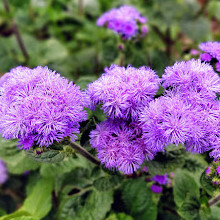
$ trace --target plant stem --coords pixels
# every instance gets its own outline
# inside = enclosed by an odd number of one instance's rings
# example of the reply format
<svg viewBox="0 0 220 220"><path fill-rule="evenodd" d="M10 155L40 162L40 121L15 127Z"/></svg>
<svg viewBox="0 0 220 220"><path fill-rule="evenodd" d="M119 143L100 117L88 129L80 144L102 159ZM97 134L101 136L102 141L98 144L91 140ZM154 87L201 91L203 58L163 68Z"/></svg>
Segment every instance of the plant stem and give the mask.
<svg viewBox="0 0 220 220"><path fill-rule="evenodd" d="M78 15L81 16L83 15L83 0L78 0Z"/></svg>
<svg viewBox="0 0 220 220"><path fill-rule="evenodd" d="M220 194L218 194L218 195L210 200L209 200L208 204L210 205L208 206L211 206L219 202L220 200Z"/></svg>
<svg viewBox="0 0 220 220"><path fill-rule="evenodd" d="M15 21L13 19L12 21L12 29L15 35L20 48L26 60L26 62L29 58L28 54L22 39L17 25ZM3 0L3 2L5 9L7 13L10 13L10 7L8 1L9 0Z"/></svg>
<svg viewBox="0 0 220 220"><path fill-rule="evenodd" d="M83 147L78 144L74 142L72 142L69 138L69 142L68 144L73 148L80 154L89 160L93 163L99 166L100 165L100 161L91 154L84 149Z"/></svg>

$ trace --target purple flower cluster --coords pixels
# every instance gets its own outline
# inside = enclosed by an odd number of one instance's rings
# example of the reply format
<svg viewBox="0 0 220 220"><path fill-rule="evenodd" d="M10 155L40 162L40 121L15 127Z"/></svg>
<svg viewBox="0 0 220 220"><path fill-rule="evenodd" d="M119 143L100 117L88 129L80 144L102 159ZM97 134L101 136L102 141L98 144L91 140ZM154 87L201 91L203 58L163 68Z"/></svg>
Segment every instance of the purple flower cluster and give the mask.
<svg viewBox="0 0 220 220"><path fill-rule="evenodd" d="M147 67L140 67L139 69L129 66L127 68L123 67L120 67L116 65L112 65L110 68L106 68L104 73L99 79L92 83L88 85L88 93L91 99L93 107L98 104L102 104L102 109L106 114L109 117L113 119L116 118L121 118L127 120L138 120L138 116L140 112L141 108L147 105L152 100L159 88L160 81L158 77L153 70Z"/></svg>
<svg viewBox="0 0 220 220"><path fill-rule="evenodd" d="M105 68L105 73L97 80L88 86L88 94L90 97L93 109L97 105L101 105L108 118L108 120L98 125L95 130L90 133L91 140L90 140L92 147L98 151L98 157L102 163L108 168L118 170L126 174L130 174L137 170L144 161L146 159L152 159L155 155L150 151L142 138L142 131L139 126L138 117L142 108L152 101L159 87L160 80L153 70L146 67L142 67L138 69L130 66L126 68L113 65L109 69Z"/></svg>
<svg viewBox="0 0 220 220"><path fill-rule="evenodd" d="M97 20L97 24L98 26L102 26L107 25L108 28L114 31L119 34L125 39L129 39L133 37L141 32L141 34L144 34L148 32L148 30L146 26L142 26L140 30L139 25L140 24L145 24L148 20L140 14L136 9L130 6L122 6L116 9L115 8L105 13Z"/></svg>
<svg viewBox="0 0 220 220"><path fill-rule="evenodd" d="M87 118L86 112L82 109L86 106L87 101L86 94L80 91L80 88L58 74L50 70L46 67L41 67L39 66L33 69L21 66L11 70L7 75L6 81L4 78L2 85L1 83L0 110L0 131L3 137L7 139L11 138L20 139L20 147L27 150L35 144L41 146L39 147L52 145L54 141L59 141L68 136L74 139L76 137L74 133L79 133L79 123Z"/></svg>
<svg viewBox="0 0 220 220"><path fill-rule="evenodd" d="M161 193L163 189L161 185L170 185L171 183L171 179L168 178L168 174L167 173L163 175L157 175L153 176L152 181L156 182L151 186L152 193L153 192L157 194ZM157 185L158 184L160 185Z"/></svg>
<svg viewBox="0 0 220 220"><path fill-rule="evenodd" d="M205 43L201 43L199 46L200 49L206 53L201 54L201 56L200 56L203 61L209 62L213 59L216 59L217 61L216 65L216 69L219 73L220 71L220 42L203 42Z"/></svg>
<svg viewBox="0 0 220 220"><path fill-rule="evenodd" d="M8 171L6 166L4 162L0 159L0 184L1 184L5 183L8 178Z"/></svg>
<svg viewBox="0 0 220 220"><path fill-rule="evenodd" d="M91 132L90 136L91 140L90 142L92 147L98 151L98 155L97 155L103 165L104 163L107 168L118 170L126 174L130 174L137 170L144 161L146 159L152 159L154 156L154 154L148 150L141 136L141 130L138 125L139 124L126 122L123 120L115 120L109 119L97 125L96 129Z"/></svg>
<svg viewBox="0 0 220 220"><path fill-rule="evenodd" d="M155 152L162 151L169 144L183 144L189 152L201 153L210 150L214 150L209 154L216 159L220 157L219 141L220 121L220 103L216 98L216 93L220 93L220 83L219 76L214 71L212 67L208 64L203 63L199 60L191 60L186 62L178 62L171 67L167 67L162 78L164 88L169 88L163 96L151 102L145 108L140 116L140 119L142 123L143 137L145 140L145 144L149 146L151 151Z"/></svg>

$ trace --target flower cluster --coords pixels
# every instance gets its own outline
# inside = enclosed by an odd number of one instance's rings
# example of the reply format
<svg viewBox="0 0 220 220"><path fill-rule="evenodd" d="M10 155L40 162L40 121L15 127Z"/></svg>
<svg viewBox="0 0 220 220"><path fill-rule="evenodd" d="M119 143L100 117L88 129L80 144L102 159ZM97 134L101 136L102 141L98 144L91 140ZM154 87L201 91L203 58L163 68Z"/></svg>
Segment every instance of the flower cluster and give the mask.
<svg viewBox="0 0 220 220"><path fill-rule="evenodd" d="M102 109L106 114L109 117L113 119L116 118L121 118L127 120L138 120L138 116L142 108L148 104L152 100L159 88L160 81L158 77L153 70L147 67L140 67L139 69L129 66L127 68L123 67L120 67L116 65L112 65L110 68L106 68L104 73L99 79L92 83L88 85L88 93L91 99L93 107L98 104L102 104Z"/></svg>
<svg viewBox="0 0 220 220"><path fill-rule="evenodd" d="M204 52L206 52L200 55L200 56L203 61L209 62L213 59L217 60L216 67L216 69L219 73L220 71L220 42L204 42L199 45L199 48Z"/></svg>
<svg viewBox="0 0 220 220"><path fill-rule="evenodd" d="M98 104L102 105L102 108L108 117L108 120L97 126L96 130L92 131L90 140L92 147L98 151L98 157L107 168L116 169L126 174L130 174L137 170L144 161L146 159L151 159L154 157L154 153L149 150L142 138L142 131L137 120L142 108L152 101L159 87L160 80L153 70L146 67L142 67L138 69L130 66L126 68L113 65L108 69L106 68L104 74L99 79L88 86L88 94L90 97L93 108Z"/></svg>
<svg viewBox="0 0 220 220"><path fill-rule="evenodd" d="M125 39L129 39L140 33L143 35L148 32L146 25L142 25L147 22L147 19L140 14L136 9L130 6L120 6L122 7L116 9L112 9L109 11L105 13L97 20L97 24L98 26L102 26L107 25L108 28L114 31L119 34ZM139 27L140 25L138 24L142 24L141 28Z"/></svg>
<svg viewBox="0 0 220 220"><path fill-rule="evenodd" d="M59 141L68 136L74 139L75 137L75 133L79 133L79 123L87 118L86 112L82 109L86 106L87 101L86 94L80 91L80 88L58 74L50 70L46 67L41 67L39 66L33 69L25 67L19 67L12 69L1 83L0 110L0 131L3 137L7 139L11 138L20 139L20 147L27 150L31 147L36 144L40 146L49 146L55 141Z"/></svg>
<svg viewBox="0 0 220 220"><path fill-rule="evenodd" d="M216 98L216 93L220 92L220 81L218 76L210 65L203 63L199 60L191 60L186 62L178 62L171 67L167 67L162 79L164 88L169 88L163 96L149 103L142 112L140 119L142 123L143 137L145 140L145 144L149 146L150 150L154 152L163 151L168 144L183 144L189 152L201 153L210 150L214 150L209 154L215 158L220 158L219 142L220 120L220 102Z"/></svg>
<svg viewBox="0 0 220 220"><path fill-rule="evenodd" d="M110 169L115 169L120 171L126 174L130 174L137 170L144 161L146 159L152 159L154 156L154 154L148 150L141 136L141 130L138 125L139 124L134 123L130 123L123 120L115 120L109 119L97 125L96 129L92 131L90 135L91 141L91 146L98 151L98 155L97 155L103 165L104 163L106 167Z"/></svg>
<svg viewBox="0 0 220 220"><path fill-rule="evenodd" d="M157 194L161 193L163 189L161 185L164 185L171 184L171 179L168 178L168 174L166 173L163 175L157 175L153 176L152 181L154 181L154 183L151 187L152 192L156 193Z"/></svg>

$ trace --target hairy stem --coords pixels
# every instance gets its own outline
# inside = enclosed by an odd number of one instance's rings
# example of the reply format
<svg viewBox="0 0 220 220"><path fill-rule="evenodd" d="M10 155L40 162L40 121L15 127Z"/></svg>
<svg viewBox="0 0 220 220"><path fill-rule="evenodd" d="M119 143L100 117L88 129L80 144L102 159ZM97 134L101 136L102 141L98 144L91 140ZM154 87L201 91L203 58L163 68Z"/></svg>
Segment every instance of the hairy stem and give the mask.
<svg viewBox="0 0 220 220"><path fill-rule="evenodd" d="M86 158L93 163L97 165L100 165L100 161L91 154L84 149L83 147L78 144L74 142L72 142L69 138L69 145L73 148L80 154Z"/></svg>
<svg viewBox="0 0 220 220"><path fill-rule="evenodd" d="M208 203L210 207L211 206L214 205L220 201L220 194L218 194L218 195L210 200L209 201Z"/></svg>
<svg viewBox="0 0 220 220"><path fill-rule="evenodd" d="M26 62L29 58L28 54L22 39L17 25L15 21L13 19L12 22L12 26L13 32L15 35L19 46L26 60ZM9 0L3 0L3 2L5 9L7 13L10 13L10 7L8 1Z"/></svg>

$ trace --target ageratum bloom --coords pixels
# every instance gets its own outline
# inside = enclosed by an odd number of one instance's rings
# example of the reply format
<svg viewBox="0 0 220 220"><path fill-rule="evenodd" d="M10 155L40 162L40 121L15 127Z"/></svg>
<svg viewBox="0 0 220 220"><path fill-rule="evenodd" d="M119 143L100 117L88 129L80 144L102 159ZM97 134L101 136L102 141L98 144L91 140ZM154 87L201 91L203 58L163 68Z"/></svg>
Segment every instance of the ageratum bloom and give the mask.
<svg viewBox="0 0 220 220"><path fill-rule="evenodd" d="M86 112L83 110L87 103L86 95L80 91L80 88L67 80L54 71L49 70L47 67L41 67L39 66L33 69L25 67L18 67L11 70L7 76L7 80L3 83L1 88L2 94L0 97L0 131L3 137L7 139L13 138L16 139L20 139L20 147L27 150L35 144L41 147L45 146L47 147L55 141L59 142L59 141L68 136L74 139L76 133L79 133L79 122L81 122L87 118Z"/></svg>
<svg viewBox="0 0 220 220"><path fill-rule="evenodd" d="M204 42L200 44L199 47L203 52L205 52L206 55L202 55L201 53L201 60L202 58L202 57L207 58L208 56L208 54L211 58L218 59L216 60L220 61L220 42ZM209 61L205 59L204 59L204 61Z"/></svg>
<svg viewBox="0 0 220 220"><path fill-rule="evenodd" d="M156 194L160 194L162 192L163 188L160 186L153 184L151 187L151 191L155 193Z"/></svg>
<svg viewBox="0 0 220 220"><path fill-rule="evenodd" d="M216 64L216 69L219 73L220 71L220 42L203 42L205 43L201 43L199 46L200 49L206 53L201 54L200 56L203 61L209 62L213 59L218 62Z"/></svg>
<svg viewBox="0 0 220 220"><path fill-rule="evenodd" d="M214 100L207 104L203 103L203 105L194 103L194 106L191 99L190 101L180 94L175 94L169 93L165 96L163 96L149 103L142 112L140 116L140 120L142 124L143 134L142 136L145 141L145 144L154 152L163 151L166 146L170 144L183 144L189 152L202 153L206 151L214 149L214 150L218 149L219 137L220 105L219 101ZM211 156L217 159L217 156L211 151Z"/></svg>
<svg viewBox="0 0 220 220"><path fill-rule="evenodd" d="M92 83L88 85L88 94L90 97L93 107L99 104L102 105L101 109L105 112L107 116L113 119L116 118L121 118L127 120L137 120L140 110L152 100L158 90L160 81L158 77L153 70L147 67L140 67L139 69L129 66L127 68L123 67L120 67L116 65L112 65L110 68L106 68L104 73L99 79Z"/></svg>
<svg viewBox="0 0 220 220"><path fill-rule="evenodd" d="M215 93L219 93L220 91L220 79L218 75L214 70L211 65L206 63L202 63L201 60L197 60L193 59L188 61L176 62L173 66L165 68L165 72L162 77L163 85L164 88L172 87L173 89L178 88L181 93L188 93L188 92L193 90L197 93L204 93L204 95L215 96Z"/></svg>
<svg viewBox="0 0 220 220"><path fill-rule="evenodd" d="M165 147L169 144L173 144L177 145L181 143L183 144L189 139L193 125L191 118L192 116L189 105L186 105L180 96L174 96L172 97L161 97L149 103L144 109L140 115L140 120L142 125L143 133L143 137L147 146L154 152L163 151Z"/></svg>
<svg viewBox="0 0 220 220"><path fill-rule="evenodd" d="M152 159L155 155L150 151L148 150L141 137L141 130L136 123L129 123L122 120L113 120L109 119L97 125L96 129L91 132L90 137L90 142L92 147L96 149L98 153L97 155L103 165L104 164L109 169L113 169L118 170L126 174L130 174L136 171L144 161L144 159Z"/></svg>
<svg viewBox="0 0 220 220"><path fill-rule="evenodd" d="M169 179L168 180L168 176L167 173L163 175L157 175L153 176L152 180L157 183L161 185L166 185L167 184Z"/></svg>
<svg viewBox="0 0 220 220"><path fill-rule="evenodd" d="M129 39L134 36L138 34L145 34L148 30L146 26L144 26L143 30L140 31L140 24L145 24L148 20L140 14L136 9L130 6L122 6L116 9L115 8L105 13L97 20L97 24L98 26L102 26L107 25L108 28L114 31L119 34L125 39Z"/></svg>

